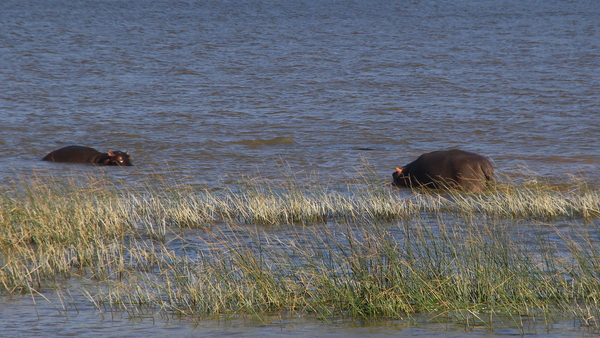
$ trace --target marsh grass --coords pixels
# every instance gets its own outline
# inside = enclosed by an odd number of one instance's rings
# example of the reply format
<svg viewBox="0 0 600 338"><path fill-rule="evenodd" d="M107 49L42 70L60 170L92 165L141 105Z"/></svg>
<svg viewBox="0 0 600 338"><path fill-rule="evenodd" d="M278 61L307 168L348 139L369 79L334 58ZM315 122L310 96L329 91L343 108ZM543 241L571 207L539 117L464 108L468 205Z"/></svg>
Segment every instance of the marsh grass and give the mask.
<svg viewBox="0 0 600 338"><path fill-rule="evenodd" d="M450 321L494 328L498 322L511 322L520 329L526 320L538 320L550 326L554 315L571 316L590 329L598 331L600 291L600 259L598 222L600 193L581 181L566 188L537 183L518 185L502 182L481 194L398 191L383 184L371 171L355 183L342 185L313 178L299 179L291 175L279 181L247 177L234 184L209 189L160 179L145 185L126 185L106 177L76 176L68 180L37 174L4 187L0 195L0 289L3 294L38 292L45 287L68 287L68 280L90 281L79 290L101 311L124 311L135 317L150 313L197 318L221 314L262 316L275 313L282 315L303 314L324 318L414 318L427 315L431 320ZM553 226L552 219L569 223L570 232Z"/></svg>

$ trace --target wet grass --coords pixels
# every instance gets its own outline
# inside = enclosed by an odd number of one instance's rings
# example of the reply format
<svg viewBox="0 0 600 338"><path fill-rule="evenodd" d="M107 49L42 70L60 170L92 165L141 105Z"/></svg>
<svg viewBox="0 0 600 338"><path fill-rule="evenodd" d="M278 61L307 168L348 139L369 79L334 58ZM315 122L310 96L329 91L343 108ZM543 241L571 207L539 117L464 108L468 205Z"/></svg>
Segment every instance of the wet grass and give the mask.
<svg viewBox="0 0 600 338"><path fill-rule="evenodd" d="M551 325L554 316L572 317L591 330L599 331L600 271L599 229L600 192L582 181L560 186L537 183L519 185L503 183L481 194L398 191L366 174L361 181L344 186L309 178L302 181L289 176L280 181L249 179L210 189L161 179L145 186L127 187L106 178L87 177L70 180L40 174L6 185L0 193L0 293L36 293L48 286L69 288L69 280L90 281L78 289L101 311L125 311L136 317L148 312L197 319L220 314L264 316L268 314L307 315L323 318L413 318L424 315L433 320L457 322L494 328L496 322L511 321L516 328L533 319Z"/></svg>

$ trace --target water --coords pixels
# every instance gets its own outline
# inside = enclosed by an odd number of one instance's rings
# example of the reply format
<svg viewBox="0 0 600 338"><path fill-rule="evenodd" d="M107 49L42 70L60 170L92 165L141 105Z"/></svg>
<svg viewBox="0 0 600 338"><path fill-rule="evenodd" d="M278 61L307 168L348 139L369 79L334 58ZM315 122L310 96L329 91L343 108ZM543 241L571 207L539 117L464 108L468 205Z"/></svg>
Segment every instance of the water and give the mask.
<svg viewBox="0 0 600 338"><path fill-rule="evenodd" d="M491 334L483 330L451 332L445 330L449 327L444 324L433 324L426 328L410 328L405 324L394 321L383 322L376 327L351 324L341 321L325 322L307 321L295 318L268 318L262 322L251 318L234 320L228 319L205 321L197 324L187 323L172 319L168 321L161 320L154 323L151 318L139 319L131 319L117 315L113 316L109 314L102 316L89 309L62 309L62 314L42 299L38 299L38 317L30 312L29 297L24 297L28 299L18 299L4 300L3 303L10 307L1 308L4 337L119 337L144 336L150 338L170 336L183 337L221 337L225 336L248 337L305 337L312 336L337 338L341 337L431 337L450 338L455 337L486 338L518 336L529 337L593 337L582 333L568 335L562 334L545 334L543 330L537 332L533 330L524 335L512 330L501 330L496 334ZM19 323L20 327L12 323Z"/></svg>
<svg viewBox="0 0 600 338"><path fill-rule="evenodd" d="M20 1L6 0L0 3L0 145L3 149L0 162L0 179L8 179L37 168L60 175L74 166L39 161L47 152L74 143L102 150L129 150L137 166L124 169L77 165L81 170L104 171L142 182L153 172L215 184L242 173L276 177L283 166L295 173L313 172L342 181L366 160L383 180L390 179L394 166L406 164L425 152L456 147L490 156L500 173L512 173L526 168L554 183L564 181L570 173L598 182L600 115L600 6L594 1L250 1Z"/></svg>
<svg viewBox="0 0 600 338"><path fill-rule="evenodd" d="M296 171L313 170L338 177L366 157L382 177L389 177L394 166L406 164L425 151L460 147L492 157L499 171L514 171L516 165L524 165L536 173L559 180L567 172L597 177L600 151L598 146L600 74L599 9L595 2L430 2L305 2L295 1L259 2L83 1L75 3L56 1L4 1L1 8L0 61L2 72L2 91L0 103L1 143L4 149L0 173L6 176L16 168L40 167L61 171L64 167L36 161L52 150L70 144L87 145L101 150L124 149L131 151L141 174L168 164L173 175L182 167L207 181L256 169L270 176L274 161L282 160Z"/></svg>
<svg viewBox="0 0 600 338"><path fill-rule="evenodd" d="M58 294L54 291L45 290L45 297L27 295L10 298L2 297L0 311L3 337L121 337L142 336L150 338L170 336L183 337L221 337L226 336L247 337L329 337L333 338L350 337L428 337L451 338L457 337L478 338L526 337L547 338L595 337L598 335L583 330L575 323L554 323L552 329L548 330L542 323L529 322L525 318L522 332L516 329L502 328L492 332L487 328L482 326L468 327L458 324L447 323L440 319L414 327L415 322L404 320L382 320L376 323L363 323L344 320L311 320L295 317L267 317L260 320L251 317L245 318L223 318L194 322L151 315L130 317L123 313L100 312L76 294Z"/></svg>

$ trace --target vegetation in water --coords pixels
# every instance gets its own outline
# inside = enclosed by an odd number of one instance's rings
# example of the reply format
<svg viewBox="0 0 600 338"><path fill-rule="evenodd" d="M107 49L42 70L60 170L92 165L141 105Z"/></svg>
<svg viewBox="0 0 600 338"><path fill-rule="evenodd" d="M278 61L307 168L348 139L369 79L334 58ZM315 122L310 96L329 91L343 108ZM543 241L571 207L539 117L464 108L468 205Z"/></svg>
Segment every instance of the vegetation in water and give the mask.
<svg viewBox="0 0 600 338"><path fill-rule="evenodd" d="M598 331L600 292L600 228L600 191L581 181L559 186L537 183L516 185L505 179L485 193L418 191L411 193L387 186L368 171L360 182L342 185L309 178L302 180L289 176L279 181L250 179L210 189L164 179L141 186L128 186L102 177L54 178L42 173L4 186L0 194L0 293L41 293L45 287L73 288L71 281L79 281L78 288L100 311L121 310L138 316L148 311L194 318L223 314L260 316L274 313L316 316L320 318L410 318L426 315L433 320L447 320L494 328L495 322L508 319L520 328L526 318L534 318L550 325L555 316L574 318L589 329Z"/></svg>

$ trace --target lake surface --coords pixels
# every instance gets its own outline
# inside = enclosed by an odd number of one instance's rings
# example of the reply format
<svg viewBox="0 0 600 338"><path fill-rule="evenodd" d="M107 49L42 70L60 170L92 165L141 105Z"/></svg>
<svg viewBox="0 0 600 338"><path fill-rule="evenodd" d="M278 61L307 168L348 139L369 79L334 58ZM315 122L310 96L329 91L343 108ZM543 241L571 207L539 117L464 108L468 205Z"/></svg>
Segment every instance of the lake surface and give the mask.
<svg viewBox="0 0 600 338"><path fill-rule="evenodd" d="M80 171L103 171L142 183L153 172L215 185L241 174L278 177L283 168L296 174L313 173L344 181L366 161L383 180L390 179L394 166L407 164L424 152L458 147L491 157L498 173L531 172L553 183L568 180L569 174L600 182L600 7L597 1L226 1L62 1L4 0L0 7L0 182L37 168L60 176L75 166L39 161L53 149L76 143L102 150L128 150L137 166L123 169L75 165ZM29 302L28 310L11 319L20 322L40 320ZM326 334L327 326L312 325L297 334ZM84 316L83 320L76 317L68 325L89 327L97 318ZM135 325L125 325L117 330L137 334ZM393 335L419 335L418 331L395 330ZM186 325L188 335L201 333Z"/></svg>
<svg viewBox="0 0 600 338"><path fill-rule="evenodd" d="M16 168L42 167L57 172L65 167L37 161L56 148L72 144L86 145L104 151L118 149L130 151L137 165L133 172L156 171L166 163L174 176L183 168L205 181L254 170L270 176L275 161L284 161L295 171L311 170L340 177L366 157L382 177L389 177L395 165L404 165L424 152L457 147L487 155L496 163L498 172L511 171L521 164L536 173L559 180L567 173L584 173L597 179L600 162L600 8L595 1L521 1L359 1L351 2L325 1L133 1L3 1L0 10L0 65L2 80L0 99L0 144L3 148L0 174L6 175Z"/></svg>
<svg viewBox="0 0 600 338"><path fill-rule="evenodd" d="M526 328L527 333L522 335L518 330L504 329L491 333L484 328L466 329L458 325L450 325L442 323L430 324L420 328L412 328L400 321L383 321L376 325L363 325L339 321L325 322L313 320L309 321L296 318L268 318L262 322L252 318L232 320L228 319L204 321L199 323L182 322L176 319L154 321L150 316L143 319L129 319L118 314L112 316L108 314L101 316L90 307L79 305L77 309L71 308L66 310L59 307L60 312L53 306L43 299L37 298L37 313L32 310L30 295L20 299L2 300L3 305L0 309L2 317L3 337L145 337L149 338L162 337L222 337L226 336L245 337L322 337L333 338L356 337L391 337L486 338L518 337L545 338L598 337L589 333L581 332L571 325L555 325L553 333L549 333L542 328ZM49 295L49 299L60 303L59 298Z"/></svg>

